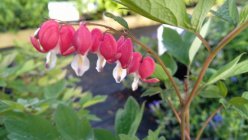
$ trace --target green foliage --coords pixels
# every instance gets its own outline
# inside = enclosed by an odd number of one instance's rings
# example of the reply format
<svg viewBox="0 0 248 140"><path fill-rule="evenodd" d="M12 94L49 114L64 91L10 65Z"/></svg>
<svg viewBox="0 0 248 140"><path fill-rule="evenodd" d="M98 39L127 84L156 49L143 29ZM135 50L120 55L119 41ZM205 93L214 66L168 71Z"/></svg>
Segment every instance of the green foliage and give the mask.
<svg viewBox="0 0 248 140"><path fill-rule="evenodd" d="M222 79L223 80L233 76L248 72L247 65L246 65L248 61L247 60L240 62L239 61L241 57L244 54L242 54L240 55L230 62L221 68L211 76L207 83L207 84L211 84L216 82L217 81Z"/></svg>
<svg viewBox="0 0 248 140"><path fill-rule="evenodd" d="M248 19L248 3L241 11L239 17L239 24L241 24L247 21Z"/></svg>
<svg viewBox="0 0 248 140"><path fill-rule="evenodd" d="M10 30L15 30L33 27L37 27L47 16L48 12L47 8L48 0L41 0L38 2L35 0L1 0L0 9L0 32L4 32Z"/></svg>
<svg viewBox="0 0 248 140"><path fill-rule="evenodd" d="M149 0L145 1L141 0L117 0L119 1L116 1L125 6L129 9L139 14L151 19L159 22L176 26L191 30L189 17L188 16L186 12L186 10L184 2L181 0L171 1L173 0L155 0L153 1Z"/></svg>
<svg viewBox="0 0 248 140"><path fill-rule="evenodd" d="M12 116L6 117L4 120L4 124L7 130L8 134L8 138L11 140L45 140L43 139L52 140L56 140L59 138L56 130L52 124L48 121L38 116L32 116L25 114L19 113Z"/></svg>
<svg viewBox="0 0 248 140"><path fill-rule="evenodd" d="M116 16L108 12L105 12L104 15L114 20L127 29L129 29L128 24L122 17L118 16Z"/></svg>
<svg viewBox="0 0 248 140"><path fill-rule="evenodd" d="M196 31L200 31L200 30L205 18L206 18L207 14L210 10L213 5L214 5L215 1L216 0L199 0L199 1L196 7L195 8L193 13L191 22L193 27L195 30Z"/></svg>
<svg viewBox="0 0 248 140"><path fill-rule="evenodd" d="M136 102L134 98L130 97L127 101L124 107L124 109L119 109L116 114L115 121L115 129L117 134L125 134L131 137L135 136L135 135L137 131L143 115L144 107L144 103L140 109L140 107L138 103Z"/></svg>
<svg viewBox="0 0 248 140"><path fill-rule="evenodd" d="M224 4L219 8L217 12L213 11L212 12L214 15L234 25L236 25L238 22L239 15L238 10L236 4L236 0L226 0Z"/></svg>
<svg viewBox="0 0 248 140"><path fill-rule="evenodd" d="M59 105L59 106L55 113L55 119L56 127L63 139L68 140L89 140L94 139L93 132L89 123L85 120L80 120L75 111L71 109L71 108L64 105Z"/></svg>
<svg viewBox="0 0 248 140"><path fill-rule="evenodd" d="M165 74L161 65L157 64L156 65L155 70L153 74L152 73L152 77L157 78L160 80L164 81L168 79L167 75Z"/></svg>
<svg viewBox="0 0 248 140"><path fill-rule="evenodd" d="M226 97L227 93L227 89L226 85L222 82L218 82L217 85L210 85L206 87L206 88L202 90L200 95L203 97L208 98L222 98Z"/></svg>

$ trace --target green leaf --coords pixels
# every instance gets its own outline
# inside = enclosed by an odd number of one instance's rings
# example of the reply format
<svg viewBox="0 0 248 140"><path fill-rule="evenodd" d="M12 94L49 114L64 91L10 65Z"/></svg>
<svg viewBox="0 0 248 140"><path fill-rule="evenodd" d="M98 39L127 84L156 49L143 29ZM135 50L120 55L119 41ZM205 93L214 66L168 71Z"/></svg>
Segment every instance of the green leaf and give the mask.
<svg viewBox="0 0 248 140"><path fill-rule="evenodd" d="M120 134L119 136L120 140L140 140L135 136L131 136L123 134Z"/></svg>
<svg viewBox="0 0 248 140"><path fill-rule="evenodd" d="M211 11L214 15L234 25L236 25L238 21L239 16L238 11L236 4L236 0L226 0L224 4L216 11L218 12L212 11Z"/></svg>
<svg viewBox="0 0 248 140"><path fill-rule="evenodd" d="M248 91L247 91L243 93L242 96L244 98L248 100Z"/></svg>
<svg viewBox="0 0 248 140"><path fill-rule="evenodd" d="M171 70L171 74L174 75L176 73L177 69L177 64L175 60L167 53L165 53L161 56L160 57L163 61L167 68L169 68Z"/></svg>
<svg viewBox="0 0 248 140"><path fill-rule="evenodd" d="M164 81L168 79L168 78L163 69L161 66L162 65L156 64L155 70L151 77L156 78L157 78L162 81Z"/></svg>
<svg viewBox="0 0 248 140"><path fill-rule="evenodd" d="M56 130L51 123L44 119L38 116L33 116L22 114L18 114L18 116L13 117L9 117L4 120L4 124L8 132L8 138L11 140L58 140L58 134Z"/></svg>
<svg viewBox="0 0 248 140"><path fill-rule="evenodd" d="M91 98L87 100L84 100L82 103L80 99L80 103L81 103L83 108L84 108L100 103L106 101L107 97L108 96L104 96L98 95L94 97L91 96Z"/></svg>
<svg viewBox="0 0 248 140"><path fill-rule="evenodd" d="M160 127L154 131L150 130L148 132L148 136L143 140L165 140L165 138L163 137L159 137L161 129L163 128Z"/></svg>
<svg viewBox="0 0 248 140"><path fill-rule="evenodd" d="M241 11L239 17L239 24L246 23L244 22L248 21L248 3Z"/></svg>
<svg viewBox="0 0 248 140"><path fill-rule="evenodd" d="M110 18L114 20L127 29L129 29L128 22L127 24L126 20L119 16L116 16L111 13L107 12L104 13L105 16Z"/></svg>
<svg viewBox="0 0 248 140"><path fill-rule="evenodd" d="M93 140L117 140L116 137L112 134L113 133L104 129L94 129L95 139Z"/></svg>
<svg viewBox="0 0 248 140"><path fill-rule="evenodd" d="M133 97L129 97L126 103L125 104L124 109L119 109L116 114L115 121L115 129L117 134L125 134L131 136L135 136L136 133L140 124L143 115L144 107L144 103L140 109L140 107L138 103L137 103Z"/></svg>
<svg viewBox="0 0 248 140"><path fill-rule="evenodd" d="M200 31L202 25L208 13L214 4L215 2L215 0L199 0L199 1L193 12L192 18L191 21L192 25L195 30L196 31Z"/></svg>
<svg viewBox="0 0 248 140"><path fill-rule="evenodd" d="M28 60L28 61L24 63L20 69L16 72L15 76L18 76L22 74L30 71L41 65L41 63L35 63L34 60Z"/></svg>
<svg viewBox="0 0 248 140"><path fill-rule="evenodd" d="M44 95L46 99L57 98L59 97L66 87L66 84L64 80L62 80L54 84L46 86L44 90L45 95L44 93Z"/></svg>
<svg viewBox="0 0 248 140"><path fill-rule="evenodd" d="M207 83L207 84L211 84L214 83L219 80L228 78L229 77L233 75L232 73L237 70L236 69L237 64L241 57L244 53L240 55L230 62L221 68L215 73L210 77Z"/></svg>
<svg viewBox="0 0 248 140"><path fill-rule="evenodd" d="M0 79L0 87L6 87L7 85L8 84L4 81L6 80Z"/></svg>
<svg viewBox="0 0 248 140"><path fill-rule="evenodd" d="M244 61L238 63L233 69L231 73L229 73L228 77L233 77L231 76L239 75L245 73L247 73L248 71L248 60L244 60Z"/></svg>
<svg viewBox="0 0 248 140"><path fill-rule="evenodd" d="M90 140L94 139L93 131L88 121L86 120L80 120L77 115L75 111L71 108L61 104L61 105L58 106L58 108L55 113L55 118L56 126L58 131L65 140Z"/></svg>
<svg viewBox="0 0 248 140"><path fill-rule="evenodd" d="M243 97L233 97L233 98L229 100L229 105L230 103L233 107L235 111L236 110L241 116L247 118L248 120L248 99L247 99Z"/></svg>
<svg viewBox="0 0 248 140"><path fill-rule="evenodd" d="M192 30L190 26L190 21L188 16L186 12L186 8L184 3L183 0L117 0L117 2L125 6L131 10L135 12L148 18L161 23L168 24L180 27L187 29Z"/></svg>
<svg viewBox="0 0 248 140"><path fill-rule="evenodd" d="M162 41L164 46L167 50L168 53L174 57L180 62L186 65L190 64L189 63L189 54L188 56L189 50L189 46L185 46L183 41L180 35L175 30L165 27L164 26L163 35L163 41Z"/></svg>
<svg viewBox="0 0 248 140"><path fill-rule="evenodd" d="M197 37L196 36L192 43L189 50L189 59L190 63L192 63L194 58L196 54L199 50L202 44L202 41ZM203 38L204 37L207 35L208 31L211 21L210 18L203 26L200 32L200 34Z"/></svg>
<svg viewBox="0 0 248 140"><path fill-rule="evenodd" d="M0 68L6 67L12 63L13 63L14 59L15 60L17 53L18 52L12 52L12 53L7 55L3 57L2 61L0 63Z"/></svg>
<svg viewBox="0 0 248 140"><path fill-rule="evenodd" d="M224 83L222 82L218 82L217 85L210 85L203 89L201 94L199 94L203 97L208 98L222 98L226 96L227 94L227 89Z"/></svg>
<svg viewBox="0 0 248 140"><path fill-rule="evenodd" d="M152 87L148 88L145 92L142 93L141 97L149 96L149 97L157 94L163 91L162 90L160 87Z"/></svg>
<svg viewBox="0 0 248 140"><path fill-rule="evenodd" d="M247 106L248 103L248 99L247 99L243 97L234 97L230 99L229 102L231 105L238 106L245 105L246 104Z"/></svg>

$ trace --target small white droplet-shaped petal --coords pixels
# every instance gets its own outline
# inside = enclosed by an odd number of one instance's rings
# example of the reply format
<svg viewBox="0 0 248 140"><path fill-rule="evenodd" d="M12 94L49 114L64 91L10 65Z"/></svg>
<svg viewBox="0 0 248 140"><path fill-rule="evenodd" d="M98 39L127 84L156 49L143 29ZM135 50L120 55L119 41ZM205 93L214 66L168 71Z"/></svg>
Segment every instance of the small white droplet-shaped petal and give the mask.
<svg viewBox="0 0 248 140"><path fill-rule="evenodd" d="M99 72L101 72L103 69L106 63L106 61L103 56L99 53L97 53L97 57L98 57L96 66L96 70Z"/></svg>
<svg viewBox="0 0 248 140"><path fill-rule="evenodd" d="M133 91L137 90L139 83L139 79L140 79L138 74L134 73L136 74L132 74L134 75L134 79L132 83L132 89Z"/></svg>
<svg viewBox="0 0 248 140"><path fill-rule="evenodd" d="M76 54L78 55L75 55L73 60L71 64L72 69L74 70L77 76L81 76L89 69L90 65L89 59L88 59L86 55Z"/></svg>
<svg viewBox="0 0 248 140"><path fill-rule="evenodd" d="M122 69L121 65L119 61L117 61L117 64L113 71L113 76L117 84L118 83L119 83L126 77L127 73L127 69Z"/></svg>
<svg viewBox="0 0 248 140"><path fill-rule="evenodd" d="M34 37L38 37L38 35L40 28L39 28L37 29L36 29L34 33Z"/></svg>
<svg viewBox="0 0 248 140"><path fill-rule="evenodd" d="M46 68L50 70L51 69L55 67L57 58L56 53L53 51L52 51L48 52L48 54L46 56Z"/></svg>

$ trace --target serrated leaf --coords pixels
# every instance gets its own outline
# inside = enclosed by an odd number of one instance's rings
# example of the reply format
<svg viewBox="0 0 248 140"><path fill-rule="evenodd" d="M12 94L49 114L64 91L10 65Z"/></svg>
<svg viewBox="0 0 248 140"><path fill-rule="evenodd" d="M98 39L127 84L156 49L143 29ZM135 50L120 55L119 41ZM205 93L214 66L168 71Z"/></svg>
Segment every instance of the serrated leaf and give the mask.
<svg viewBox="0 0 248 140"><path fill-rule="evenodd" d="M51 123L44 119L38 116L33 116L21 114L17 114L19 115L14 117L9 117L4 120L4 124L8 132L8 138L11 140L58 140L58 134L56 130Z"/></svg>
<svg viewBox="0 0 248 140"><path fill-rule="evenodd" d="M214 11L211 11L214 15L234 25L236 25L238 21L238 10L236 4L236 0L226 0L224 4L216 11L218 12Z"/></svg>
<svg viewBox="0 0 248 140"><path fill-rule="evenodd" d="M200 31L202 25L208 13L214 4L215 2L215 0L199 0L198 3L193 12L191 21L193 28L194 26L195 31Z"/></svg>
<svg viewBox="0 0 248 140"><path fill-rule="evenodd" d="M157 78L162 81L164 81L168 79L168 78L163 69L161 66L162 65L156 64L155 70L151 77L156 78Z"/></svg>
<svg viewBox="0 0 248 140"><path fill-rule="evenodd" d="M140 124L143 115L144 107L144 103L140 109L140 107L139 105L133 97L129 97L126 103L125 104L124 109L119 109L116 114L115 121L115 130L117 134L125 134L131 136L135 136L136 133Z"/></svg>
<svg viewBox="0 0 248 140"><path fill-rule="evenodd" d="M219 80L228 78L229 76L230 78L230 74L231 76L233 72L237 70L235 69L237 65L237 64L241 57L244 53L243 53L227 64L219 69L219 70L210 77L207 83L207 85L214 83Z"/></svg>
<svg viewBox="0 0 248 140"><path fill-rule="evenodd" d="M118 0L116 1L133 11L148 18L161 23L168 24L180 27L191 30L189 18L186 12L186 8L184 3L183 0Z"/></svg>
<svg viewBox="0 0 248 140"><path fill-rule="evenodd" d="M239 17L239 24L246 23L244 22L248 21L248 3L241 11Z"/></svg>
<svg viewBox="0 0 248 140"><path fill-rule="evenodd" d="M61 104L62 105L59 105L55 113L55 119L56 127L63 139L68 140L90 140L94 139L93 131L88 121L86 120L80 120L75 111L71 108Z"/></svg>
<svg viewBox="0 0 248 140"><path fill-rule="evenodd" d="M63 92L66 87L65 81L63 80L60 81L54 84L46 86L44 90L45 95L44 93L44 95L46 99L57 98L59 97L62 92Z"/></svg>
<svg viewBox="0 0 248 140"><path fill-rule="evenodd" d="M148 88L145 92L142 93L141 97L150 96L156 95L157 94L163 91L162 90L160 87L152 87Z"/></svg>
<svg viewBox="0 0 248 140"><path fill-rule="evenodd" d="M196 54L199 50L202 44L202 41L197 37L196 36L192 43L189 50L189 59L190 63L192 63L194 58ZM210 18L203 26L200 32L200 35L203 37L205 37L207 34L211 21Z"/></svg>
<svg viewBox="0 0 248 140"><path fill-rule="evenodd" d="M189 63L189 46L185 46L183 41L180 35L175 30L165 27L164 26L163 34L163 38L162 43L163 41L164 46L167 50L168 53L174 57L180 62L186 65L190 64Z"/></svg>
<svg viewBox="0 0 248 140"><path fill-rule="evenodd" d="M119 16L116 16L111 13L107 12L104 13L105 16L110 18L114 20L127 29L129 29L128 22L127 24L126 20Z"/></svg>

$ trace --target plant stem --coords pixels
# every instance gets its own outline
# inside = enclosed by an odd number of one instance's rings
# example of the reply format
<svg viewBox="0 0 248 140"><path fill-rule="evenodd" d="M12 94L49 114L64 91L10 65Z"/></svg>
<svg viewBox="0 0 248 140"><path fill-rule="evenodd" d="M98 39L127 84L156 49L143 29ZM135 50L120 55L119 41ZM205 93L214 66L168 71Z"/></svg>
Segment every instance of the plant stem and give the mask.
<svg viewBox="0 0 248 140"><path fill-rule="evenodd" d="M223 107L223 105L222 105L216 109L208 118L203 124L200 130L198 131L197 136L195 140L199 140L204 130L208 124L210 122L217 112L219 112Z"/></svg>
<svg viewBox="0 0 248 140"><path fill-rule="evenodd" d="M214 58L222 48L238 35L241 32L248 27L248 21L244 23L237 27L224 38L223 38L217 46L209 55L205 61L202 68L197 80L193 88L189 97L186 102L185 106L183 107L187 108L189 107L194 97L197 92L197 90L210 64Z"/></svg>
<svg viewBox="0 0 248 140"><path fill-rule="evenodd" d="M211 48L208 42L197 32L195 32L195 34L201 41L204 46L205 46L209 53L211 52Z"/></svg>

